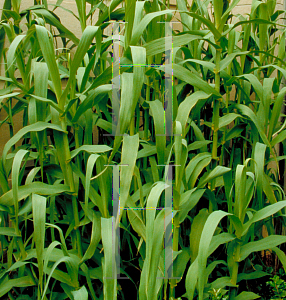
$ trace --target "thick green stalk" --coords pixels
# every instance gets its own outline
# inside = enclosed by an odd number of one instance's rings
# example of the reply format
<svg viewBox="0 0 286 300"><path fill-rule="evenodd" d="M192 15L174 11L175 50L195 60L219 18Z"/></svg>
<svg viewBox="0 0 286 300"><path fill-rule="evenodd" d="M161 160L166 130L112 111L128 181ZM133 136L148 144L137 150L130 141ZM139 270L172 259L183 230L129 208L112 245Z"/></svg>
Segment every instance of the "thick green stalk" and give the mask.
<svg viewBox="0 0 286 300"><path fill-rule="evenodd" d="M177 213L174 218L173 221L173 251L178 251L179 247L179 240L180 224L179 213ZM175 287L177 284L176 279L171 279L170 290L170 297L173 297L175 300ZM173 208L175 211L179 211L179 202L177 197L176 197L174 198L173 199ZM177 182L175 189L179 192L181 183ZM179 167L175 167L176 169L176 174L178 173L179 169ZM171 275L174 276L174 275L175 274Z"/></svg>
<svg viewBox="0 0 286 300"><path fill-rule="evenodd" d="M144 111L144 140L146 140L147 141L149 137L148 135L149 127L149 112L147 108ZM146 100L147 102L150 101L150 78L151 77L147 76L146 94ZM143 169L147 169L147 157L144 157L143 160ZM148 64L151 64L151 59L149 58L151 57L147 58Z"/></svg>
<svg viewBox="0 0 286 300"><path fill-rule="evenodd" d="M240 256L241 240L241 234L236 234L237 238L238 239L233 240L228 246L227 254L228 260L229 271L230 271L231 282L235 285L237 284L238 275L239 263ZM237 292L237 288L233 286L230 290L230 300L231 300L235 299Z"/></svg>
<svg viewBox="0 0 286 300"><path fill-rule="evenodd" d="M79 136L79 130L80 130L78 125L75 125L74 131L75 143L75 149L78 149L80 147ZM82 156L77 155L76 160L77 167L80 169L80 157Z"/></svg>
<svg viewBox="0 0 286 300"><path fill-rule="evenodd" d="M12 97L8 103L9 115L9 124L10 138L12 138L14 134L13 129L14 125L13 121L12 106ZM15 149L15 145L13 145L11 149L12 149L12 153Z"/></svg>
<svg viewBox="0 0 286 300"><path fill-rule="evenodd" d="M173 251L178 251L179 239L180 224L179 219L179 214L176 214L175 218L174 216L173 227L174 230L173 235ZM171 279L170 286L170 297L173 297L175 300L175 288L177 284L176 279ZM177 207L177 209L174 207L175 210L179 209ZM173 275L174 277L174 274Z"/></svg>
<svg viewBox="0 0 286 300"><path fill-rule="evenodd" d="M220 164L223 165L224 156L225 148L224 144L225 144L226 133L227 131L227 127L224 128L223 136L221 153L220 158ZM229 40L230 42L231 39L232 43L229 42L229 47L228 55L230 55L232 53L233 53L234 46L234 42L233 41L235 38L235 33L230 33L229 36ZM226 92L226 105L227 115L229 112L229 103L230 97L231 87L227 87ZM227 72L230 77L231 75L231 70L232 64L230 64L227 69Z"/></svg>
<svg viewBox="0 0 286 300"><path fill-rule="evenodd" d="M167 300L167 294L168 282L167 278L166 281L164 278L164 300Z"/></svg>
<svg viewBox="0 0 286 300"><path fill-rule="evenodd" d="M55 138L56 148L64 152L57 155L59 156L63 155L65 162L60 159L61 164L66 164L61 166L64 172L66 179L65 177L66 184L70 186L70 190L72 193L72 202L73 212L75 224L75 228L77 239L78 254L81 258L82 256L81 235L78 227L80 223L79 219L79 215L77 203L77 198L76 196L77 192L75 189L75 185L72 168L71 167L71 156L68 139L68 133L61 133L59 134L55 133ZM56 124L60 125L65 132L67 130L67 126L66 122L65 117L61 117L57 112L53 111L52 116L52 122Z"/></svg>
<svg viewBox="0 0 286 300"><path fill-rule="evenodd" d="M212 155L213 159L217 159L218 138L219 116L219 112L220 104L221 99L214 99L213 108L213 120L212 124L213 134L213 142ZM217 49L216 52L216 58L215 81L215 87L216 91L220 92L220 63L221 49ZM219 46L220 46L218 42L217 44Z"/></svg>
<svg viewBox="0 0 286 300"><path fill-rule="evenodd" d="M74 194L72 197L72 202L74 219L75 223L75 228L77 239L78 253L81 258L83 254L82 252L81 239L81 235L79 229L79 224L80 224L77 200L74 181L72 168L70 163L71 159L70 151L68 141L67 134L65 134L64 137L64 144L66 156L67 166L67 173L69 184L71 190Z"/></svg>
<svg viewBox="0 0 286 300"><path fill-rule="evenodd" d="M148 109L145 109L144 112L144 139L147 140L148 140L149 121L149 116ZM150 101L150 78L151 77L147 76L146 94L146 100L147 102ZM151 64L151 61L149 57L148 60L148 64Z"/></svg>

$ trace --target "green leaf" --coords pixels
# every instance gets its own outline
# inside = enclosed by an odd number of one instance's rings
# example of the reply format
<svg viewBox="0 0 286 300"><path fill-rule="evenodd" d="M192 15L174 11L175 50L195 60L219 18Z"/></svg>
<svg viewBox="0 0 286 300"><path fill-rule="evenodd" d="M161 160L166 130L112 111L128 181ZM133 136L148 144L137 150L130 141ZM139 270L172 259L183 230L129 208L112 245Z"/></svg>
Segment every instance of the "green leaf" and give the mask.
<svg viewBox="0 0 286 300"><path fill-rule="evenodd" d="M181 224L185 219L190 211L194 208L199 201L200 199L203 195L205 191L205 189L201 189L197 190L195 189L197 188L190 190L181 195L181 201L179 209L179 219Z"/></svg>
<svg viewBox="0 0 286 300"><path fill-rule="evenodd" d="M191 225L190 242L190 251L191 261L193 262L197 257L199 252L199 248L201 237L202 232L209 215L208 211L205 209L201 209L199 213L197 214L193 220L192 227Z"/></svg>
<svg viewBox="0 0 286 300"><path fill-rule="evenodd" d="M15 229L16 228L4 227L0 227L0 235L13 236L19 236Z"/></svg>
<svg viewBox="0 0 286 300"><path fill-rule="evenodd" d="M193 41L203 39L203 37L199 35L191 34L185 33L187 34L183 34L176 36L164 37L153 40L143 45L146 50L146 53L147 57L159 54L165 52L165 50L170 50L168 41L172 41L171 45L173 45L173 48L179 47L185 44L188 44Z"/></svg>
<svg viewBox="0 0 286 300"><path fill-rule="evenodd" d="M198 254L198 288L199 300L203 300L203 294L204 284L205 272L207 261L207 260L209 253L209 249L211 242L213 236L217 226L221 219L226 216L231 214L221 211L213 211L209 216L205 224L201 235Z"/></svg>
<svg viewBox="0 0 286 300"><path fill-rule="evenodd" d="M254 153L254 159L256 163L255 166L256 184L257 198L259 205L260 209L264 204L262 199L263 183L264 170L265 158L266 145L262 144L258 142L257 144L256 142Z"/></svg>
<svg viewBox="0 0 286 300"><path fill-rule="evenodd" d="M174 12L171 10L162 10L164 11L159 11L147 14L144 17L140 22L136 28L134 28L132 35L131 42L130 40L130 45L137 45L138 42L144 31L149 23L155 18L166 14L170 14Z"/></svg>
<svg viewBox="0 0 286 300"><path fill-rule="evenodd" d="M100 156L97 154L91 154L88 159L87 162L86 172L85 185L85 201L84 210L86 215L88 212L88 201L90 194L90 189L92 173L94 168L94 166L97 160ZM103 213L104 216L105 214L105 212L101 212Z"/></svg>
<svg viewBox="0 0 286 300"><path fill-rule="evenodd" d="M159 100L158 100L147 102L149 103L152 114L154 120L156 139L156 144L158 163L159 165L163 165L165 162L165 156L166 140L164 124L165 124L164 115L164 109L162 104Z"/></svg>
<svg viewBox="0 0 286 300"><path fill-rule="evenodd" d="M1 282L0 291L0 297L2 297L8 293L12 288L17 287L24 287L22 288L29 287L37 285L36 284L33 278L29 275L30 276L25 276L19 277L15 279L11 279L4 281Z"/></svg>
<svg viewBox="0 0 286 300"><path fill-rule="evenodd" d="M54 273L60 272L57 270L56 269L60 263L65 262L66 266L68 270L69 280L68 278L69 285L74 286L72 287L77 288L78 286L77 278L78 274L78 262L79 258L75 256L74 257L64 256L59 259L59 260L55 262L53 266L49 272L49 274L42 296L41 300L44 300L48 287L50 280ZM61 272L64 274L65 274L65 272Z"/></svg>
<svg viewBox="0 0 286 300"><path fill-rule="evenodd" d="M56 62L54 49L53 40L51 35L45 27L36 24L36 28L37 36L43 55L48 67L50 76L53 83L54 88L58 103L60 103L60 98L62 94L62 90L60 77L58 67ZM64 108L60 106L61 110L62 109Z"/></svg>
<svg viewBox="0 0 286 300"><path fill-rule="evenodd" d="M107 152L112 150L113 149L106 145L83 145L76 149L71 151L71 159L75 157L81 152L83 151L89 153L102 153Z"/></svg>
<svg viewBox="0 0 286 300"><path fill-rule="evenodd" d="M33 193L41 195L52 195L64 193L70 191L70 189L68 185L58 184L51 185L39 182L34 182L32 183L27 185L21 186L18 187L18 201L19 201L26 198ZM11 190L1 196L0 199L0 205L10 206L13 205L13 194L12 190Z"/></svg>
<svg viewBox="0 0 286 300"><path fill-rule="evenodd" d="M112 220L114 217L110 218L101 218L101 230L102 242L104 250L104 258L102 259L103 277L103 284L104 298L107 299L113 300L117 299L117 293L116 289L117 285L117 271L115 259L116 252L113 253L116 248L115 242L115 238L113 230L113 225Z"/></svg>
<svg viewBox="0 0 286 300"><path fill-rule="evenodd" d="M223 233L213 236L209 249L208 255L210 256L220 245L233 241L236 237L235 235L227 233ZM231 215L230 216L231 218Z"/></svg>
<svg viewBox="0 0 286 300"><path fill-rule="evenodd" d="M229 113L225 115L224 116L219 118L219 125L218 127L219 129L230 124L231 123L238 117L241 117L237 114L233 113Z"/></svg>
<svg viewBox="0 0 286 300"><path fill-rule="evenodd" d="M233 284L230 277L226 276L224 277L220 277L216 279L216 280L211 283L211 288L218 289L216 290L221 289L227 287L227 286L232 287L237 287L237 285Z"/></svg>
<svg viewBox="0 0 286 300"><path fill-rule="evenodd" d="M25 35L19 35L15 37L10 46L8 51L7 58L7 70L10 78L15 82L17 82L17 81L14 74L15 70L15 67L14 64L16 60L17 64L17 65L19 69L20 73L23 79L24 74L23 58L20 51L19 52L20 45L23 40L25 37Z"/></svg>
<svg viewBox="0 0 286 300"><path fill-rule="evenodd" d="M179 65L174 63L173 66L173 75L177 78L191 85L208 94L212 94L218 97L221 97L220 93L218 92L205 81L194 73ZM165 66L161 67L158 68L164 71L165 67ZM171 72L170 75L172 75Z"/></svg>
<svg viewBox="0 0 286 300"><path fill-rule="evenodd" d="M88 300L88 293L86 288L84 287L86 286L82 286L79 290L73 291L72 290L73 297L74 295L74 300Z"/></svg>
<svg viewBox="0 0 286 300"><path fill-rule="evenodd" d="M266 237L258 241L250 242L242 246L240 250L240 256L239 261L242 261L250 255L251 253L264 250L270 249L279 245L286 242L286 237L284 236L276 235L273 235Z"/></svg>
<svg viewBox="0 0 286 300"><path fill-rule="evenodd" d="M266 174L264 172L263 177L263 190L267 198L271 204L277 203L277 200L275 196L274 191L270 184L270 183ZM278 212L279 215L282 213Z"/></svg>
<svg viewBox="0 0 286 300"><path fill-rule="evenodd" d="M27 150L21 149L16 153L16 154L13 161L12 170L12 192L13 198L14 210L16 222L15 221L16 230L18 230L18 220L19 206L18 202L19 196L19 184L20 170L22 162L25 157L29 152Z"/></svg>
<svg viewBox="0 0 286 300"><path fill-rule="evenodd" d="M99 215L98 213L93 213L92 226L92 230L91 234L90 243L80 263L81 264L86 260L91 259L94 254L99 242L100 242L101 237L100 232L101 234L101 224L100 220Z"/></svg>
<svg viewBox="0 0 286 300"><path fill-rule="evenodd" d="M266 136L264 131L259 122L256 115L254 113L250 108L244 105L240 104L236 104L232 106L235 108L236 108L241 111L241 113L245 115L250 118L250 119L256 127L264 144L268 146L271 152L271 153L275 159L276 163L276 157L275 153L274 153L271 145Z"/></svg>
<svg viewBox="0 0 286 300"><path fill-rule="evenodd" d="M33 12L34 13L39 16L44 18L47 23L50 24L58 29L61 33L72 41L77 45L79 43L79 39L70 31L65 27L62 24L55 16L52 12L45 9L34 9Z"/></svg>
<svg viewBox="0 0 286 300"><path fill-rule="evenodd" d="M286 256L284 252L277 247L274 247L270 250L273 250L275 252L283 266L285 272L286 268Z"/></svg>
<svg viewBox="0 0 286 300"><path fill-rule="evenodd" d="M186 167L186 181L190 183L189 184L190 189L194 188L196 182L198 178L198 177L204 168L210 163L212 158L210 153L199 153L199 154L192 158L188 165Z"/></svg>
<svg viewBox="0 0 286 300"><path fill-rule="evenodd" d="M32 197L33 222L34 227L34 231L33 235L35 243L37 256L39 275L39 285L42 292L43 289L43 277L44 271L43 267L44 257L45 230L46 216L46 202L47 202L45 197L35 194L33 194Z"/></svg>
<svg viewBox="0 0 286 300"><path fill-rule="evenodd" d="M155 183L148 197L146 205L147 208L146 213L146 256L143 267L140 279L139 292L140 298L145 299L149 299L155 296L155 285L158 265L159 263L159 259L162 249L162 241L164 229L169 224L164 224L171 212L170 210L161 211L155 219L156 213L156 207L158 206L158 202L163 190L169 187L168 185L161 181L156 183Z"/></svg>
<svg viewBox="0 0 286 300"><path fill-rule="evenodd" d="M198 269L199 271L198 259L196 259L191 265L188 270L186 277L186 287L187 295L188 299L193 299L194 294L197 283L198 277Z"/></svg>
<svg viewBox="0 0 286 300"><path fill-rule="evenodd" d="M260 298L260 296L252 292L248 292L244 291L242 292L237 296L233 299L235 300L239 300L250 299L248 300L256 299Z"/></svg>
<svg viewBox="0 0 286 300"><path fill-rule="evenodd" d="M121 162L122 165L126 165L128 166L123 166L120 173L120 206L125 209L127 198L128 198L135 165L138 152L139 144L139 134L137 134L133 136L124 136L123 139ZM121 218L121 213L119 218Z"/></svg>
<svg viewBox="0 0 286 300"><path fill-rule="evenodd" d="M215 178L222 176L228 172L232 170L231 169L226 167L220 166L218 166L210 172L207 176L199 181L198 188L202 188L206 184Z"/></svg>
<svg viewBox="0 0 286 300"><path fill-rule="evenodd" d="M243 165L237 165L236 169L235 178L235 195L234 210L234 214L243 224L245 215L243 213L247 206L245 194L246 192L246 167Z"/></svg>
<svg viewBox="0 0 286 300"><path fill-rule="evenodd" d="M145 74L146 54L146 50L144 47L134 46L130 46L131 50L133 66L133 73L134 75L133 80L133 84L132 97L133 95L131 110L132 115L134 111L141 94L141 90L143 86L144 78ZM129 113L130 115L130 110Z"/></svg>
<svg viewBox="0 0 286 300"><path fill-rule="evenodd" d="M215 25L217 29L220 27L220 23L223 22L222 17L223 12L223 8L224 4L223 1L218 0L214 0L212 1L213 3L214 12L215 20Z"/></svg>
<svg viewBox="0 0 286 300"><path fill-rule="evenodd" d="M279 143L283 142L286 138L286 130L284 130L278 134L271 142L271 146L273 147Z"/></svg>
<svg viewBox="0 0 286 300"><path fill-rule="evenodd" d="M254 223L265 219L273 215L279 211L286 206L286 200L282 201L280 201L274 204L270 205L267 206L255 213L253 217L247 222L243 225L243 235L246 234L250 226Z"/></svg>
<svg viewBox="0 0 286 300"><path fill-rule="evenodd" d="M86 1L76 0L76 2L79 18L81 26L81 28L83 31L86 26Z"/></svg>
<svg viewBox="0 0 286 300"><path fill-rule="evenodd" d="M129 207L129 208L127 211L128 218L133 229L138 233L140 237L142 237L145 242L146 242L146 228L141 215L140 211L137 210L132 208L133 207Z"/></svg>
<svg viewBox="0 0 286 300"><path fill-rule="evenodd" d="M12 93L0 96L0 104L1 104L3 100L8 98L12 98L20 94L19 92L16 92Z"/></svg>
<svg viewBox="0 0 286 300"><path fill-rule="evenodd" d="M8 152L11 148L14 145L26 134L30 132L35 132L42 131L46 129L51 129L67 133L60 126L53 124L42 122L38 122L31 125L26 126L21 129L5 144L2 155L2 162L4 169L5 167L5 163Z"/></svg>
<svg viewBox="0 0 286 300"><path fill-rule="evenodd" d="M55 102L49 99L42 97L34 95L31 96L36 99L37 101L38 99L38 103L46 103L53 107L54 108L60 113L62 114L64 113Z"/></svg>
<svg viewBox="0 0 286 300"><path fill-rule="evenodd" d="M134 112L132 109L133 100L133 96L131 91L136 87L133 86L134 78L134 73L126 73L126 72L121 75L122 81L122 89L120 103L119 122L120 120L120 134L124 134L126 131L131 122Z"/></svg>
<svg viewBox="0 0 286 300"><path fill-rule="evenodd" d="M132 37L132 33L133 31L136 27L133 26L135 17L136 3L136 1L128 0L126 0L125 3L125 22L126 20L125 29L125 49L127 49L130 43L131 37Z"/></svg>
<svg viewBox="0 0 286 300"><path fill-rule="evenodd" d="M188 117L193 107L197 104L199 100L204 100L210 97L211 96L202 91L198 91L187 97L185 99L179 106L178 109L176 120L180 122L183 130L182 138L184 138L186 134L186 128Z"/></svg>
<svg viewBox="0 0 286 300"><path fill-rule="evenodd" d="M238 274L238 277L237 282L239 282L243 280L250 280L260 278L265 276L269 276L271 274L258 270L253 271L255 272L247 273L242 273Z"/></svg>
<svg viewBox="0 0 286 300"><path fill-rule="evenodd" d="M278 121L281 111L282 104L286 93L286 87L283 87L279 92L276 99L272 110L270 119L269 124L269 138L271 138L274 132L274 130L277 125ZM271 145L274 146L272 143L274 142L272 140Z"/></svg>
<svg viewBox="0 0 286 300"><path fill-rule="evenodd" d="M61 95L59 106L63 109L63 108L66 103L66 98L70 88L70 86L73 82L75 78L76 74L76 73L90 46L92 41L97 33L98 30L100 30L99 27L95 26L87 26L84 30L82 36L80 40L75 54L71 64L70 71L70 75L66 86L64 91Z"/></svg>
<svg viewBox="0 0 286 300"><path fill-rule="evenodd" d="M72 120L73 123L76 123L83 114L94 105L98 104L104 97L108 92L112 91L112 84L103 84L90 91L86 97L78 108Z"/></svg>
<svg viewBox="0 0 286 300"><path fill-rule="evenodd" d="M205 18L197 13L185 11L180 12L179 10L180 13L185 13L196 19L197 19L207 26L207 27L213 34L216 40L219 40L221 36L220 32L215 28L215 26L212 21L206 18Z"/></svg>

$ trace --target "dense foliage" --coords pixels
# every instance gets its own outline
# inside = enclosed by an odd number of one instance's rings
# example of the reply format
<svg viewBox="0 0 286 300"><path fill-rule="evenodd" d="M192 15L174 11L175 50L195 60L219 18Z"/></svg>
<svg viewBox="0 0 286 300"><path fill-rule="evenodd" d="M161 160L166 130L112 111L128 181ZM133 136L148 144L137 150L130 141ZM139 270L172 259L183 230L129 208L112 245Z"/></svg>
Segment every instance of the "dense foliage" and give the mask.
<svg viewBox="0 0 286 300"><path fill-rule="evenodd" d="M6 72L1 76L0 107L8 115L0 124L9 124L11 138L4 146L0 164L0 296L4 299L149 299L224 299L237 300L264 297L258 288L260 282L268 283L282 295L284 281L274 276L279 267L286 268L286 257L282 247L285 242L284 150L286 133L283 111L286 88L282 86L285 73L285 33L282 19L284 12L275 10L276 0L253 0L250 15L232 15L239 0L191 0L177 0L176 14L168 2L153 1L113 0L107 5L101 0L75 0L78 11L76 15L83 32L80 40L62 24L56 13L63 8L60 0L53 7L45 0L21 11L21 0L5 0L0 25L0 53ZM13 121L18 115L24 120L22 129L14 133ZM173 35L166 35L170 20L180 22L181 30L170 29ZM120 48L120 61L116 52ZM128 279L117 278L117 274ZM73 13L65 8L67 14Z"/></svg>

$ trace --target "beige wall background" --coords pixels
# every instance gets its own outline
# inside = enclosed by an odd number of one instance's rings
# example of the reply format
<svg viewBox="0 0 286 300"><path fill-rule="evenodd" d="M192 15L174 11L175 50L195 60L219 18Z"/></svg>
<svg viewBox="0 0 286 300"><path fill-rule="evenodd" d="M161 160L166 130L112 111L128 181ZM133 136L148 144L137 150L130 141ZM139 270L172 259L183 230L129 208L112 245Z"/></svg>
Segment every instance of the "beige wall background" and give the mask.
<svg viewBox="0 0 286 300"><path fill-rule="evenodd" d="M79 39L81 35L81 29L79 21L70 13L62 9L65 8L77 14L77 9L75 0L64 0L61 5L64 8L57 7L55 12L61 20L62 24L75 34ZM240 14L244 15L250 12L252 0L241 0L238 4L233 11L234 14ZM0 127L0 155L2 154L2 150L5 144L10 138L9 127L6 123ZM15 133L22 128L22 118L20 113L13 118L14 128L14 133ZM34 4L34 0L22 0L21 3L20 11L29 7ZM48 9L53 10L57 1L55 0L48 0ZM284 0L277 0L277 9L281 10L284 9ZM6 114L3 108L0 112L0 121L6 118ZM176 0L169 0L171 5L174 10L176 6ZM3 69L4 71L3 64L1 64L0 72L2 76L4 74ZM2 9L5 0L0 0L0 8ZM24 31L25 29L25 25L23 21L21 25ZM90 9L90 4L87 4L87 13ZM0 81L0 90L3 85L2 85ZM7 41L6 44L8 46ZM108 0L105 1L108 2ZM191 2L191 0L188 1Z"/></svg>

